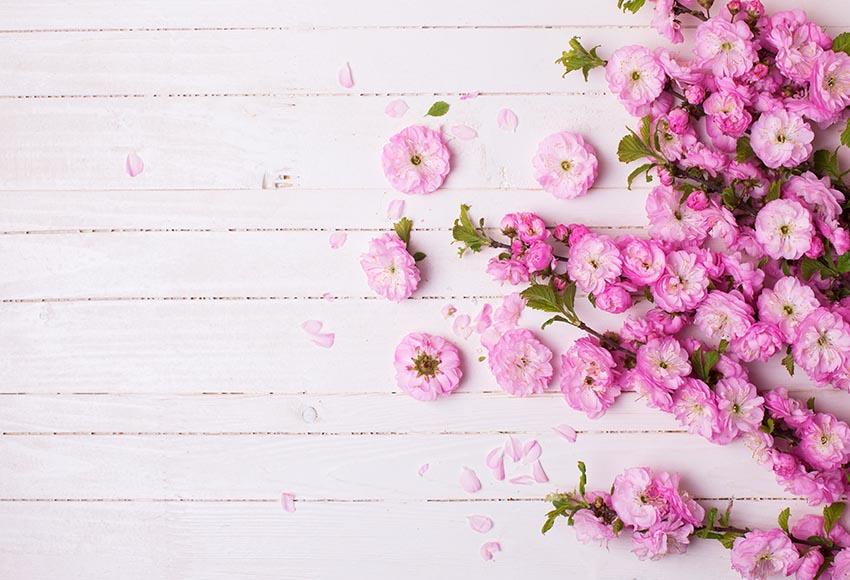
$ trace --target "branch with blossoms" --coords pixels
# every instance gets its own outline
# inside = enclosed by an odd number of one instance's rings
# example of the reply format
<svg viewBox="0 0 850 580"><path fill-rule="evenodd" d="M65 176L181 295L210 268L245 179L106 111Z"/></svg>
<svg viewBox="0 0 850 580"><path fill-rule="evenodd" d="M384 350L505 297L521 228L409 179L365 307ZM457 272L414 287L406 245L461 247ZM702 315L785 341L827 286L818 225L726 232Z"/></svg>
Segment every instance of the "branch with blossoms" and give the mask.
<svg viewBox="0 0 850 580"><path fill-rule="evenodd" d="M713 506L707 511L685 491L681 490L679 474L653 470L647 467L628 468L616 477L609 491L588 491L585 463L579 462L579 481L576 490L550 494L547 498L554 508L547 514L542 530L545 535L562 517L574 530L580 543L594 542L606 547L610 541L626 535L630 536L633 553L641 560L658 560L668 556L685 553L691 543L701 540L715 540L731 551L731 567L746 580L762 580L771 574L794 575L798 579L814 580L824 575L831 578L843 578L850 573L850 533L839 521L845 510L845 503L837 502L825 506L821 515L805 515L790 526L791 508L785 508L777 517L778 527L766 530L731 525L731 502L723 513Z"/></svg>

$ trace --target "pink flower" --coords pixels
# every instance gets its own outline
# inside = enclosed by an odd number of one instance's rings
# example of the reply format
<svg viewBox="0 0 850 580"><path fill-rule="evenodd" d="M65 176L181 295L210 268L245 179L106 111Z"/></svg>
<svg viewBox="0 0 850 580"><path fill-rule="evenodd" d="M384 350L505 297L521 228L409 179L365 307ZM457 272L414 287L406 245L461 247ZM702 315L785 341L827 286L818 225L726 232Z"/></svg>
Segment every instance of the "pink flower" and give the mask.
<svg viewBox="0 0 850 580"><path fill-rule="evenodd" d="M796 338L792 344L792 352L795 363L804 369L816 380L820 381L826 379L828 375L840 369L850 353L850 328L843 318L823 308L817 308L808 315L799 326Z"/></svg>
<svg viewBox="0 0 850 580"><path fill-rule="evenodd" d="M688 377L676 391L673 396L673 413L679 423L687 428L689 432L700 435L709 440L718 428L719 411L713 394L705 383L697 379Z"/></svg>
<svg viewBox="0 0 850 580"><path fill-rule="evenodd" d="M683 42L684 38L680 28L680 24L673 11L674 0L656 0L653 16L651 24L659 33L673 43L676 44Z"/></svg>
<svg viewBox="0 0 850 580"><path fill-rule="evenodd" d="M449 395L458 388L462 376L460 356L458 349L444 338L424 333L410 333L402 339L395 352L394 363L396 370L396 380L399 387L414 398L423 401L432 401L440 397Z"/></svg>
<svg viewBox="0 0 850 580"><path fill-rule="evenodd" d="M526 305L526 300L518 293L512 293L503 297L502 303L496 310L493 317L494 326L498 332L503 333L516 327L519 318Z"/></svg>
<svg viewBox="0 0 850 580"><path fill-rule="evenodd" d="M764 289L758 299L758 308L760 320L777 325L783 332L785 341L790 343L795 340L799 324L813 311L818 308L819 303L810 287L802 285L795 277L788 276L780 279L774 284L773 289Z"/></svg>
<svg viewBox="0 0 850 580"><path fill-rule="evenodd" d="M694 322L710 340L715 346L722 340L730 341L745 334L749 327L754 323L752 307L744 301L743 297L737 290L728 293L715 290L709 293L697 309Z"/></svg>
<svg viewBox="0 0 850 580"><path fill-rule="evenodd" d="M755 238L764 249L766 254L772 258L799 259L809 250L814 232L810 213L799 203L792 200L778 199L769 202L759 210L755 222Z"/></svg>
<svg viewBox="0 0 850 580"><path fill-rule="evenodd" d="M816 413L796 431L800 440L796 450L800 458L813 468L824 471L838 468L845 464L850 456L850 426L831 415L822 413Z"/></svg>
<svg viewBox="0 0 850 580"><path fill-rule="evenodd" d="M709 68L716 77L738 77L748 72L757 60L756 50L752 42L752 34L746 23L739 21L731 23L719 18L712 18L698 26L696 33L694 53L701 66Z"/></svg>
<svg viewBox="0 0 850 580"><path fill-rule="evenodd" d="M777 325L772 323L759 321L749 327L744 334L732 341L730 350L744 362L751 362L758 360L765 362L783 347L784 335Z"/></svg>
<svg viewBox="0 0 850 580"><path fill-rule="evenodd" d="M529 245L537 242L546 240L550 234L543 219L534 213L526 212L506 214L502 219L500 226L503 232L509 236L518 236L521 241Z"/></svg>
<svg viewBox="0 0 850 580"><path fill-rule="evenodd" d="M772 168L797 166L806 160L812 152L812 142L814 135L810 127L799 114L791 113L782 109L763 113L750 127L751 137L750 141L753 151L766 166Z"/></svg>
<svg viewBox="0 0 850 580"><path fill-rule="evenodd" d="M616 537L610 524L606 524L601 518L595 515L591 509L581 509L574 515L574 530L578 541L582 543L598 542L602 547L607 547L608 541ZM611 510L611 502L610 497L607 493L590 491L585 496L585 500L592 505L601 499L601 504Z"/></svg>
<svg viewBox="0 0 850 580"><path fill-rule="evenodd" d="M620 387L614 382L616 365L611 353L600 347L598 341L592 338L586 337L578 339L563 355L561 361L561 371L562 375L560 387L569 405L574 409L585 412L590 418L598 418L612 405L620 393Z"/></svg>
<svg viewBox="0 0 850 580"><path fill-rule="evenodd" d="M831 45L831 40L817 24L806 21L804 14L800 20L795 17L787 18L788 12L779 12L770 18L770 29L766 40L776 52L776 66L784 76L797 83L803 83L809 80L814 63L823 50Z"/></svg>
<svg viewBox="0 0 850 580"><path fill-rule="evenodd" d="M782 420L790 426L795 429L800 427L808 421L813 416L813 412L798 401L789 397L787 389L781 387L764 391L765 406L768 410L771 417Z"/></svg>
<svg viewBox="0 0 850 580"><path fill-rule="evenodd" d="M850 56L843 52L835 52L829 50L821 53L815 61L810 82L809 95L813 104L827 115L833 115L840 112L850 104Z"/></svg>
<svg viewBox="0 0 850 580"><path fill-rule="evenodd" d="M696 254L681 250L668 253L665 272L655 283L652 287L652 294L657 306L671 313L687 311L696 308L706 295L706 291L709 281L704 267L698 263Z"/></svg>
<svg viewBox="0 0 850 580"><path fill-rule="evenodd" d="M533 244L527 249L524 255L525 263L530 272L539 272L553 265L553 249L551 245L545 242L540 241Z"/></svg>
<svg viewBox="0 0 850 580"><path fill-rule="evenodd" d="M612 506L623 523L627 526L633 526L640 529L651 528L660 518L658 507L655 502L649 501L652 478L652 472L646 467L635 467L627 469L615 478L611 498Z"/></svg>
<svg viewBox="0 0 850 580"><path fill-rule="evenodd" d="M747 130L753 118L746 108L747 103L739 92L732 90L721 90L714 93L704 101L703 106L710 122L720 133L731 138L738 138Z"/></svg>
<svg viewBox="0 0 850 580"><path fill-rule="evenodd" d="M651 51L643 46L630 45L618 49L612 54L605 69L606 78L611 92L617 95L622 104L628 109L631 114L640 115L647 113L646 107L654 101L661 95L666 79L666 75L659 61Z"/></svg>
<svg viewBox="0 0 850 580"><path fill-rule="evenodd" d="M795 200L807 207L812 214L815 225L820 233L830 241L836 248L836 252L840 254L846 252L850 247L846 238L847 231L839 224L838 219L842 212L842 204L845 200L844 195L832 187L829 178L818 179L813 173L807 172L801 175L792 177L783 185L782 192L784 197Z"/></svg>
<svg viewBox="0 0 850 580"><path fill-rule="evenodd" d="M828 570L830 580L847 580L850 576L850 549L845 549L838 552Z"/></svg>
<svg viewBox="0 0 850 580"><path fill-rule="evenodd" d="M382 162L385 175L394 188L404 193L421 194L431 193L440 187L450 170L449 153L440 133L424 126L410 126L390 138L389 142L383 147Z"/></svg>
<svg viewBox="0 0 850 580"><path fill-rule="evenodd" d="M669 554L680 554L686 552L689 542L689 536L694 532L694 527L679 520L661 520L644 532L637 531L632 534L633 552L639 560L657 560Z"/></svg>
<svg viewBox="0 0 850 580"><path fill-rule="evenodd" d="M530 274L527 266L524 262L514 258L502 259L497 256L495 256L488 261L486 272L496 281L502 282L506 281L513 285L517 285L523 283L528 282L530 278Z"/></svg>
<svg viewBox="0 0 850 580"><path fill-rule="evenodd" d="M715 391L717 395L719 416L721 421L727 426L730 432L730 439L734 439L740 433L751 433L760 427L764 415L763 398L759 396L755 386L746 381L739 378L723 378L715 386Z"/></svg>
<svg viewBox="0 0 850 580"><path fill-rule="evenodd" d="M754 530L735 540L732 550L732 568L748 580L765 580L773 574L779 574L786 575L788 569L798 558L799 554L788 536L781 529L773 529L768 531Z"/></svg>
<svg viewBox="0 0 850 580"><path fill-rule="evenodd" d="M618 283L614 283L607 286L602 292L595 296L595 306L600 310L614 314L622 313L629 309L632 305L632 299L630 291L624 284Z"/></svg>
<svg viewBox="0 0 850 580"><path fill-rule="evenodd" d="M576 243L570 247L567 271L571 279L575 281L578 288L587 293L600 293L606 285L614 281L620 276L622 263L618 249L610 238L595 234L587 234Z"/></svg>
<svg viewBox="0 0 850 580"><path fill-rule="evenodd" d="M665 241L681 242L686 240L701 241L706 235L704 219L699 212L692 209L683 202L683 194L671 187L661 185L652 189L646 200L646 210L650 223L650 233L652 237Z"/></svg>
<svg viewBox="0 0 850 580"><path fill-rule="evenodd" d="M618 239L622 261L622 274L631 282L639 286L652 284L663 274L666 264L666 258L664 252L657 242L650 240L644 240L633 237Z"/></svg>
<svg viewBox="0 0 850 580"><path fill-rule="evenodd" d="M636 357L636 369L652 380L672 390L679 386L691 372L691 366L687 352L674 337L667 336L662 338L654 338L649 340L638 349Z"/></svg>
<svg viewBox="0 0 850 580"><path fill-rule="evenodd" d="M595 181L598 173L598 164L595 151L591 145L587 143L581 135L569 132L560 132L548 136L540 144L533 160L535 171L535 177L544 190L561 199L571 199L586 194Z"/></svg>
<svg viewBox="0 0 850 580"><path fill-rule="evenodd" d="M815 580L818 575L820 568L824 561L824 558L819 549L815 548L810 550L801 557L793 564L788 569L788 574L795 574L795 580Z"/></svg>
<svg viewBox="0 0 850 580"><path fill-rule="evenodd" d="M553 375L552 358L552 351L537 339L530 330L517 328L506 332L489 351L489 365L500 387L508 393L515 396L524 396L545 391Z"/></svg>
<svg viewBox="0 0 850 580"><path fill-rule="evenodd" d="M410 297L418 287L420 280L420 273L413 258L408 252L405 242L401 240L395 232L385 234L370 241L369 251L361 255L360 262L362 269L366 274L369 287L379 295L394 302L399 302Z"/></svg>
<svg viewBox="0 0 850 580"><path fill-rule="evenodd" d="M825 529L825 521L823 516L810 514L801 517L797 520L791 529L792 536L802 539L806 539L812 536L820 536L825 537L833 541L835 545L844 548L850 547L850 534L842 524L838 522L832 528L828 534Z"/></svg>

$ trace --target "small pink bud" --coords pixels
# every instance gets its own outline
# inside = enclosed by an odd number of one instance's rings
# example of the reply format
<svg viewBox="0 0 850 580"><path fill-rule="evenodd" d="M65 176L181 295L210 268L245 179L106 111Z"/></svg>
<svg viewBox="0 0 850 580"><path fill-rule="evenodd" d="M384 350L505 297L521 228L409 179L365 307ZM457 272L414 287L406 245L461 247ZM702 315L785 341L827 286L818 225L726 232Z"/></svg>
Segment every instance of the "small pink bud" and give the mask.
<svg viewBox="0 0 850 580"><path fill-rule="evenodd" d="M708 207L709 203L706 193L700 190L695 190L688 196L686 204L688 208L697 211L703 210Z"/></svg>
<svg viewBox="0 0 850 580"><path fill-rule="evenodd" d="M569 231L566 225L562 224L558 224L553 231L553 237L557 240L561 242L565 242L569 234Z"/></svg>
<svg viewBox="0 0 850 580"><path fill-rule="evenodd" d="M701 85L691 85L685 88L684 95L688 103L692 105L697 105L701 103L705 99L706 93L705 88Z"/></svg>
<svg viewBox="0 0 850 580"><path fill-rule="evenodd" d="M809 250L804 254L810 258L815 259L819 257L823 254L824 249L824 245L822 241L819 237L816 236L812 238L811 244Z"/></svg>
<svg viewBox="0 0 850 580"><path fill-rule="evenodd" d="M758 63L753 67L752 72L753 76L757 79L762 79L766 77L769 71L768 66L762 63Z"/></svg>
<svg viewBox="0 0 850 580"><path fill-rule="evenodd" d="M552 283L555 289L560 292L561 291L565 290L566 286L566 282L561 278L555 277L552 278Z"/></svg>
<svg viewBox="0 0 850 580"><path fill-rule="evenodd" d="M590 233L590 229L581 224L571 224L569 227L570 231L569 238L569 243L574 246L577 243L586 235Z"/></svg>
<svg viewBox="0 0 850 580"><path fill-rule="evenodd" d="M732 0L727 3L727 8L731 15L737 14L741 9L741 4L740 0Z"/></svg>
<svg viewBox="0 0 850 580"><path fill-rule="evenodd" d="M677 135L682 135L688 127L689 121L689 115L687 111L681 108L677 108L670 111L668 115L668 122L671 132Z"/></svg>
<svg viewBox="0 0 850 580"><path fill-rule="evenodd" d="M673 177L667 169L661 167L657 167L656 170L657 175L662 185L668 186L672 185L673 181Z"/></svg>

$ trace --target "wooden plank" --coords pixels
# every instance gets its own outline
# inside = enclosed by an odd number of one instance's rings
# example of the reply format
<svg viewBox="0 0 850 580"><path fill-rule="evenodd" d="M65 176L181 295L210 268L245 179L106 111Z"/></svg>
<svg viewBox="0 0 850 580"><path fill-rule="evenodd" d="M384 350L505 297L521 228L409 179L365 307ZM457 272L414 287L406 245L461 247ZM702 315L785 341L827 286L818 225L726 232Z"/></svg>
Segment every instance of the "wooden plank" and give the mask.
<svg viewBox="0 0 850 580"><path fill-rule="evenodd" d="M720 447L688 433L664 433L583 434L581 445L568 444L550 431L537 437L543 449L542 461L552 483L533 485L494 481L484 463L487 452L506 443L506 435L373 435L351 436L298 435L198 436L193 435L11 436L0 438L0 499L161 499L204 500L230 498L275 500L285 488L306 499L438 499L470 497L458 483L464 465L478 471L483 488L474 498L541 498L553 488L572 487L576 482L575 464L580 459L588 462L597 481L610 482L626 463L687 472L690 491L700 497L787 497L767 468L758 465L742 442ZM507 462L508 478L530 473L530 467ZM431 467L422 478L417 475L420 466L427 462ZM691 458L699 456L698 466Z"/></svg>
<svg viewBox="0 0 850 580"><path fill-rule="evenodd" d="M170 503L127 502L117 503L0 503L0 573L21 580L61 577L66 580L87 580L113 577L118 569L125 580L250 577L259 580L294 580L342 578L391 578L463 580L480 577L509 580L526 577L531 565L536 579L561 579L580 562L583 577L610 580L677 580L681 578L737 579L729 564L729 552L713 540L694 541L685 556L672 556L657 562L639 562L629 551L631 542L625 537L611 543L610 550L578 543L570 529L560 524L544 537L538 531L547 506L542 502L482 502L296 503L296 513L283 513L276 502ZM775 515L790 504L795 517L816 511L800 502L754 501L737 500L732 519L737 525L775 525ZM472 514L488 514L496 524L491 534L483 535L471 531L465 518ZM493 562L483 562L478 554L481 543L491 539L500 540L503 550Z"/></svg>

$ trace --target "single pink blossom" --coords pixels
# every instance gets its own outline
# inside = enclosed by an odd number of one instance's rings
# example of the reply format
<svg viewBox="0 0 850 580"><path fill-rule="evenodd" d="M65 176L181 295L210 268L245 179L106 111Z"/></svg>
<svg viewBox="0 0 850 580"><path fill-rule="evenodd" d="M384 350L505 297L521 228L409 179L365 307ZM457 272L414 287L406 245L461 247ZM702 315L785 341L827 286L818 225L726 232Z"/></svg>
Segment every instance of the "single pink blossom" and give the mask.
<svg viewBox="0 0 850 580"><path fill-rule="evenodd" d="M663 274L666 264L666 258L665 253L659 244L653 240L645 240L632 237L628 237L617 240L622 260L622 274L631 282L639 286L652 284Z"/></svg>
<svg viewBox="0 0 850 580"><path fill-rule="evenodd" d="M673 413L679 423L687 428L689 432L699 435L709 440L719 428L718 419L719 413L715 396L705 383L698 379L689 377L685 379L683 383L675 392L673 396Z"/></svg>
<svg viewBox="0 0 850 580"><path fill-rule="evenodd" d="M834 373L844 366L845 362L850 355L850 327L844 319L824 308L816 308L798 326L796 339L792 342L792 351L794 362L805 370L817 381L825 380L830 373Z"/></svg>
<svg viewBox="0 0 850 580"><path fill-rule="evenodd" d="M811 288L802 284L797 278L789 276L778 279L772 289L763 290L758 299L758 308L760 320L777 325L783 332L785 342L791 343L795 340L799 324L813 311L820 305Z"/></svg>
<svg viewBox="0 0 850 580"><path fill-rule="evenodd" d="M440 187L450 171L450 155L440 133L424 126L410 126L393 136L383 149L382 162L384 173L392 186L401 192L415 194L426 194L431 193Z"/></svg>
<svg viewBox="0 0 850 580"><path fill-rule="evenodd" d="M823 52L815 59L809 89L809 93L812 103L817 107L827 116L831 116L841 112L850 104L850 56L843 52L828 50Z"/></svg>
<svg viewBox="0 0 850 580"><path fill-rule="evenodd" d="M403 390L414 398L424 401L432 401L442 396L447 396L457 389L462 376L460 354L456 347L444 338L424 333L411 333L406 336L396 348L394 360L397 384Z"/></svg>
<svg viewBox="0 0 850 580"><path fill-rule="evenodd" d="M796 561L799 555L791 540L782 530L777 528L768 531L758 530L751 531L736 539L733 545L731 559L733 568L744 578L748 580L765 580L773 574L779 574L786 575L789 567Z"/></svg>
<svg viewBox="0 0 850 580"><path fill-rule="evenodd" d="M831 415L823 413L816 413L796 430L799 439L799 443L796 449L798 455L810 466L821 471L825 471L842 467L850 458L850 426Z"/></svg>
<svg viewBox="0 0 850 580"><path fill-rule="evenodd" d="M658 59L648 48L637 45L628 45L620 48L613 52L605 68L605 75L609 88L632 115L642 115L649 112L646 107L652 103L661 95L666 79L666 74Z"/></svg>
<svg viewBox="0 0 850 580"><path fill-rule="evenodd" d="M717 395L719 418L729 433L730 439L734 439L740 433L749 433L758 429L761 425L764 414L764 399L759 396L755 386L746 381L739 378L723 378L716 384L714 390Z"/></svg>
<svg viewBox="0 0 850 580"><path fill-rule="evenodd" d="M708 338L713 345L717 345L721 340L730 341L745 334L754 322L752 307L746 302L740 292L736 290L727 293L715 290L710 292L703 302L698 306L694 319L694 323Z"/></svg>
<svg viewBox="0 0 850 580"><path fill-rule="evenodd" d="M763 163L769 168L788 167L794 167L805 161L811 153L814 134L809 126L800 115L786 111L782 109L763 113L750 127L751 138L750 143L754 152Z"/></svg>
<svg viewBox="0 0 850 580"><path fill-rule="evenodd" d="M595 181L598 173L598 162L594 148L579 134L568 132L560 132L548 136L540 144L533 160L536 179L543 189L561 199L571 199L586 194Z"/></svg>
<svg viewBox="0 0 850 580"><path fill-rule="evenodd" d="M489 351L489 365L500 387L511 395L522 396L543 392L548 386L553 374L552 359L552 351L536 338L530 330L517 328L507 331Z"/></svg>
<svg viewBox="0 0 850 580"><path fill-rule="evenodd" d="M668 253L665 273L651 286L652 294L656 305L666 311L672 313L688 311L697 307L705 297L709 281L705 268L697 261L697 255L683 250Z"/></svg>
<svg viewBox="0 0 850 580"><path fill-rule="evenodd" d="M702 66L709 69L717 77L737 77L747 73L758 59L755 47L752 41L752 33L746 23L739 21L731 23L718 17L714 17L700 24L696 30L694 53L696 58Z"/></svg>
<svg viewBox="0 0 850 580"><path fill-rule="evenodd" d="M405 242L401 240L396 233L392 232L383 235L370 241L369 251L361 255L360 262L362 269L366 274L369 287L379 295L394 302L399 302L410 297L418 287L420 280L420 273L415 261L408 251Z"/></svg>
<svg viewBox="0 0 850 580"><path fill-rule="evenodd" d="M560 388L570 406L575 409L584 412L591 418L598 418L613 404L620 393L619 385L615 382L616 372L616 365L612 356L608 351L600 347L597 340L589 337L584 337L577 340L563 355L561 361L561 379Z"/></svg>
<svg viewBox="0 0 850 580"><path fill-rule="evenodd" d="M614 281L620 276L622 269L622 262L618 248L608 236L589 234L583 237L576 243L570 246L569 257L567 271L571 279L573 279L580 290L590 293L600 293L605 289L606 285Z"/></svg>
<svg viewBox="0 0 850 580"><path fill-rule="evenodd" d="M810 213L797 201L782 199L777 199L767 203L757 214L755 222L755 238L764 249L766 254L772 258L799 259L809 250L814 232Z"/></svg>
<svg viewBox="0 0 850 580"><path fill-rule="evenodd" d="M659 507L655 502L649 501L652 478L652 473L648 468L642 467L628 468L615 478L611 498L612 506L621 520L625 525L643 529L648 528L660 520Z"/></svg>

